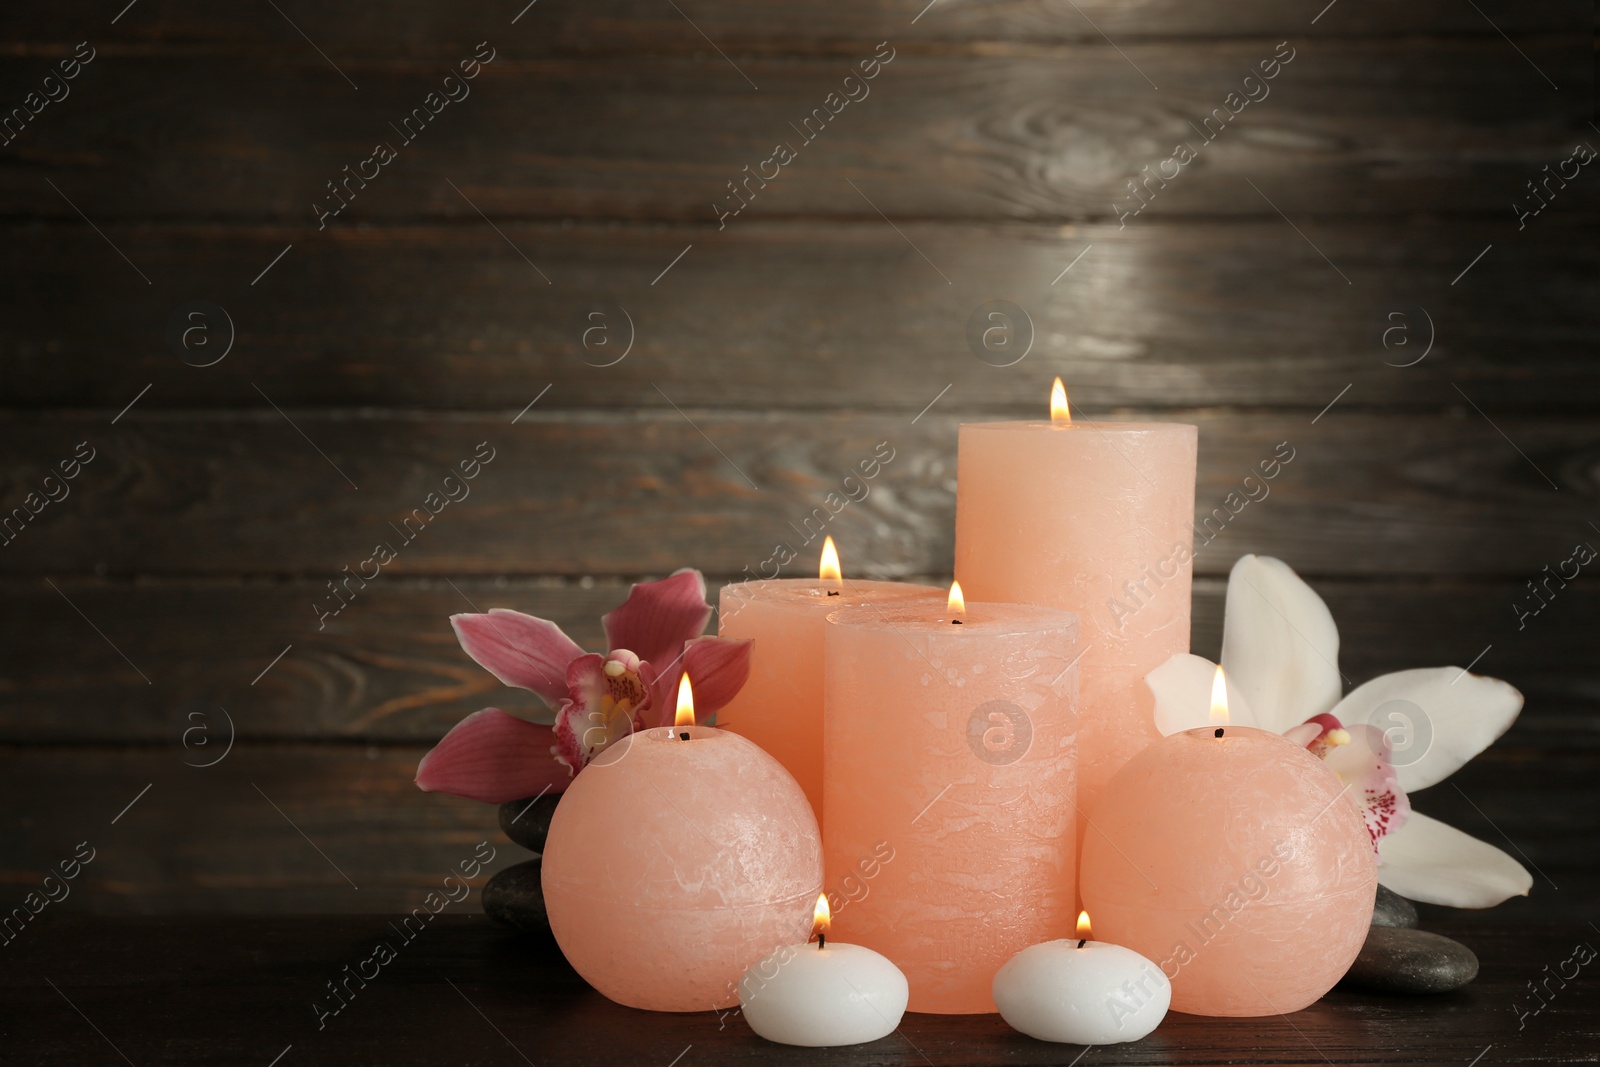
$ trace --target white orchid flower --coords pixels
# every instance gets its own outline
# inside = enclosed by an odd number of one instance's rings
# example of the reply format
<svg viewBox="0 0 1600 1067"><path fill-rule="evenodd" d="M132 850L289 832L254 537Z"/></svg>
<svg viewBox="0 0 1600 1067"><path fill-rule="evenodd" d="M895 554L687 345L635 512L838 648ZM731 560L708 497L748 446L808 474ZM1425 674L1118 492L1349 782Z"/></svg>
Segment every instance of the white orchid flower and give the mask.
<svg viewBox="0 0 1600 1067"><path fill-rule="evenodd" d="M1379 676L1342 697L1338 632L1326 604L1289 566L1274 558L1245 555L1232 568L1227 591L1222 656L1232 722L1284 734L1307 746L1353 787L1351 794L1363 811L1380 857L1379 882L1411 900L1478 909L1530 892L1532 879L1522 865L1499 849L1411 809L1406 796L1440 782L1502 735L1514 722L1523 704L1523 694L1507 683L1452 667L1414 669ZM1146 676L1155 698L1155 724L1163 735L1208 725L1215 664L1195 655L1179 654ZM1379 729L1377 721L1396 722L1396 710L1409 713L1401 728Z"/></svg>

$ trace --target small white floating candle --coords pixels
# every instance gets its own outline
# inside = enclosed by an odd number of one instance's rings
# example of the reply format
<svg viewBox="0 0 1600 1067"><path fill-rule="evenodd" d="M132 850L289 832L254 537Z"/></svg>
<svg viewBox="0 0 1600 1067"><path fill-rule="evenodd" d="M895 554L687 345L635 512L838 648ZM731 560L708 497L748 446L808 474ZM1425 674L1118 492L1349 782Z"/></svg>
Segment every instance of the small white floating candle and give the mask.
<svg viewBox="0 0 1600 1067"><path fill-rule="evenodd" d="M1164 1017L1171 1001L1171 984L1158 967L1145 957L1125 947L1091 940L1087 912L1079 914L1079 938L1036 944L1021 951L996 972L992 993L1003 1019L1016 1030L1040 1040L1090 1045L1135 1041L1151 1033Z"/></svg>
<svg viewBox="0 0 1600 1067"><path fill-rule="evenodd" d="M829 911L825 895L819 897L816 911L817 943L781 947L747 970L739 984L739 999L746 1021L759 1036L778 1043L810 1047L847 1045L877 1040L893 1032L900 1023L909 998L907 978L888 958L862 946L826 942Z"/></svg>

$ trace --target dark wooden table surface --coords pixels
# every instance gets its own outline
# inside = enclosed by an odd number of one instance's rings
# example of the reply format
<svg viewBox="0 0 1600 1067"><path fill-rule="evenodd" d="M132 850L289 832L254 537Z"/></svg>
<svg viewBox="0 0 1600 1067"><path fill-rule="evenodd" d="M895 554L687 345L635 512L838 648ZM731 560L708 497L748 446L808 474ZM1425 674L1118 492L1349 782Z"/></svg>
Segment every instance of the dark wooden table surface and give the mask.
<svg viewBox="0 0 1600 1067"><path fill-rule="evenodd" d="M1171 1013L1154 1034L1135 1044L1091 1048L1041 1043L1010 1030L997 1016L906 1015L898 1034L871 1044L827 1051L777 1046L756 1038L736 1013L656 1014L619 1007L593 991L568 967L551 941L508 933L480 915L442 915L407 944L384 916L79 918L66 915L34 923L0 953L4 985L0 1000L0 1061L9 1064L229 1064L292 1067L314 1064L632 1064L685 1067L730 1063L871 1065L888 1064L1375 1064L1444 1065L1600 1061L1599 963L1567 964L1577 943L1600 943L1600 933L1587 925L1433 920L1425 924L1471 944L1483 961L1479 980L1457 993L1421 999L1334 993L1304 1011L1285 1017L1227 1021ZM326 984L368 957L380 939L398 947L397 957L320 1027L318 1005L331 1005ZM1551 980L1540 1012L1527 983L1579 967L1576 978Z"/></svg>

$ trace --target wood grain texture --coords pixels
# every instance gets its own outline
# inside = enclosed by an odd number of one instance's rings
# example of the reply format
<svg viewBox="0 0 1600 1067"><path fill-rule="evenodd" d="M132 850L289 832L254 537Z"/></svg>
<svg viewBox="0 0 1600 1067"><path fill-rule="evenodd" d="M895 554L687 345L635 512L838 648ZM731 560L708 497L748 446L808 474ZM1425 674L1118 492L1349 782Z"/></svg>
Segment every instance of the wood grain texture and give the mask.
<svg viewBox="0 0 1600 1067"><path fill-rule="evenodd" d="M176 748L0 747L0 821L8 848L0 888L17 901L81 841L88 840L98 853L66 907L94 913L221 912L398 912L414 906L485 839L498 850L486 874L527 857L499 834L494 806L418 791L411 782L424 747L242 743L212 767L196 768ZM1534 895L1508 903L1494 913L1499 920L1545 919L1591 905L1600 862L1589 843L1592 782L1600 761L1593 735L1566 738L1560 745L1532 747L1515 733L1441 784L1414 797L1415 808L1522 856L1537 869ZM151 789L118 818L147 785Z"/></svg>
<svg viewBox="0 0 1600 1067"><path fill-rule="evenodd" d="M1282 440L1297 458L1198 558L1195 651L1216 655L1225 571L1243 551L1277 554L1311 577L1339 620L1348 679L1445 662L1506 678L1528 695L1526 712L1504 740L1416 805L1519 856L1537 873L1533 897L1451 922L1485 960L1478 984L1421 1004L1337 995L1290 1020L1229 1024L1174 1016L1151 1043L1095 1051L1085 1063L1239 1062L1450 1063L1594 1059L1593 989L1581 982L1521 1031L1510 1007L1529 982L1588 938L1600 892L1592 813L1600 754L1600 687L1592 657L1600 597L1583 575L1520 627L1527 583L1600 535L1596 255L1600 185L1587 173L1521 229L1513 203L1592 131L1592 11L1578 4L999 0L677 1L402 0L379 6L117 1L12 12L0 51L0 98L15 106L79 40L100 50L79 78L0 150L0 521L85 440L98 451L61 499L0 541L0 886L15 904L82 839L100 850L73 893L4 950L6 1062L119 1062L46 977L137 1062L299 1062L520 1062L607 1062L812 1062L705 1016L641 1020L590 993L545 945L511 940L454 911L324 1032L309 1004L486 837L514 864L489 807L415 791L410 778L425 746L478 706L528 707L461 654L445 621L452 612L505 605L556 619L589 648L630 580L693 564L723 579L759 566L883 440L897 450L865 498L828 521L853 574L940 580L952 557L956 423L1035 414L1051 375L1066 375L1080 416L1152 411L1202 427L1197 518L1211 513ZM839 1063L1067 1063L1078 1053L1021 1040L995 1020L912 1018L898 1040L832 1055ZM1296 58L1124 227L1129 178L1164 161L1282 40ZM174 310L194 299L222 304L238 329L230 355L212 368L185 366L168 341ZM969 315L990 298L1026 308L1036 344L1016 367L986 366L967 345ZM499 51L471 89L406 144L397 123L485 39ZM410 545L394 528L483 440L497 457ZM793 130L883 40L896 59L810 142ZM324 923L75 923L82 914L368 912ZM311 205L382 139L400 152L324 231ZM799 155L722 229L713 203L782 139ZM636 342L621 364L580 341L598 301L628 310ZM399 545L397 559L335 615L327 582L370 557L378 540ZM1403 314L1408 347L1383 340Z"/></svg>
<svg viewBox="0 0 1600 1067"><path fill-rule="evenodd" d="M60 580L55 591L40 581L7 584L0 637L0 743L138 743L170 745L192 764L215 758L231 731L244 740L434 741L468 713L490 705L530 714L540 703L534 695L503 687L461 653L447 622L449 614L504 606L556 621L586 649L604 649L599 617L626 598L625 582L488 581L463 578L451 580L384 579L321 630L313 606L327 589L314 583L110 583ZM1387 671L1451 664L1507 679L1528 694L1519 733L1524 746L1554 746L1584 735L1600 746L1600 728L1591 711L1600 694L1591 672L1592 621L1600 607L1600 594L1577 582L1519 631L1512 605L1518 591L1515 581L1436 585L1411 581L1357 582L1317 580L1341 630L1341 668L1354 685ZM1220 648L1224 582L1206 578L1196 586L1193 650L1215 660ZM128 661L93 631L83 616L114 642Z"/></svg>
<svg viewBox="0 0 1600 1067"><path fill-rule="evenodd" d="M482 917L445 914L406 943L378 916L272 919L63 919L12 949L19 963L0 980L14 1009L7 1026L9 1062L22 1065L120 1062L108 1042L134 1063L199 1064L290 1062L313 1065L553 1063L583 1065L700 1063L709 1064L806 1065L824 1061L842 1067L924 1067L931 1065L1066 1065L1086 1048L1038 1042L1009 1029L998 1016L907 1015L897 1033L874 1043L823 1051L770 1044L756 1037L736 1013L642 1013L617 1006L586 986L548 941L509 934ZM1528 1004L1527 981L1570 957L1576 942L1592 942L1594 934L1581 922L1478 927L1456 921L1438 928L1469 943L1483 961L1479 979L1456 993L1421 999L1336 992L1295 1015L1243 1020L1169 1014L1154 1035L1138 1042L1092 1048L1093 1062L1118 1065L1325 1063L1460 1067L1491 1046L1506 1061L1527 1064L1588 1062L1599 1035L1593 982L1573 981L1521 1028L1512 1003ZM397 956L321 1025L313 1002L329 1002L325 983L340 978L387 939Z"/></svg>
<svg viewBox="0 0 1600 1067"><path fill-rule="evenodd" d="M939 411L1041 412L1051 374L1064 375L1077 408L1294 405L1315 413L1350 385L1341 405L1439 410L1471 398L1498 411L1591 409L1600 388L1591 342L1600 325L1600 249L1572 238L1572 217L1555 210L1518 233L1512 216L1469 223L1303 224L1315 248L1281 219L1201 224L994 226L861 223L748 224L709 238L686 228L502 225L512 247L485 223L348 230L309 239L293 228L107 227L107 234L155 282L148 287L99 235L83 226L12 228L0 246L0 276L12 279L13 310L0 321L0 394L9 408L67 404L119 410L149 382L148 407L261 407L263 392L282 407L520 408L549 385L539 409L672 410L652 383L694 382L686 401L696 407L779 410L843 406L916 412L947 382ZM169 338L169 323L184 304L201 298L224 308L235 332L233 352L212 367L191 367L223 352L225 323L212 311L188 352ZM973 347L967 325L990 299L1019 305L1003 348ZM1449 283L1490 243L1494 247L1457 286ZM693 241L694 247L656 286L649 283ZM1497 294L1518 289L1515 315ZM556 283L547 286L516 248Z"/></svg>
<svg viewBox="0 0 1600 1067"><path fill-rule="evenodd" d="M795 153L731 225L764 217L1106 220L1137 204L1126 183L1188 142L1200 154L1168 183L1152 184L1140 222L1163 216L1254 217L1480 212L1503 216L1526 182L1592 134L1584 92L1558 92L1499 38L1437 41L1422 63L1410 42L1304 41L1258 103L1246 105L1206 144L1201 124L1278 46L1270 41L1051 47L1036 53L947 57L900 54L869 83L870 95L829 117L825 100L852 70L849 60L747 59L737 71L719 57L519 60L509 48L408 142L396 127L455 68L451 60L416 64L348 60L341 65L359 93L308 48L271 61L217 57L115 57L84 67L71 97L38 115L0 155L0 215L81 221L74 204L96 222L187 219L282 220L317 232L320 210L336 206L327 186L388 142L399 157L349 185L336 227L429 216L481 223L479 218L675 220L717 229L719 196L737 206L728 186L787 142ZM1591 75L1586 36L1525 42L1555 85L1584 86ZM38 60L0 60L0 83L24 93L38 76ZM803 137L802 120L818 107L824 114Z"/></svg>
<svg viewBox="0 0 1600 1067"><path fill-rule="evenodd" d="M0 756L6 782L4 890L19 899L81 840L98 850L68 907L117 912L189 911L278 912L284 911L399 912L416 905L486 839L497 850L493 864L473 882L479 887L493 871L528 857L499 833L492 806L419 792L411 781L423 749L349 746L239 746L210 768L182 749L4 749ZM148 784L149 790L118 817Z"/></svg>
<svg viewBox="0 0 1600 1067"><path fill-rule="evenodd" d="M325 8L299 3L280 4L285 18L263 8L206 5L202 0L141 0L138 18L126 17L111 25L110 14L64 3L16 13L9 36L18 41L75 43L87 34L110 49L213 50L282 54L305 45L285 19L290 16L327 53L337 56L453 56L488 36L523 55L709 52L708 39L729 53L782 54L836 53L843 48L888 38L909 46L957 48L988 41L1047 42L1102 42L1098 29L1119 40L1153 37L1361 36L1429 34L1494 36L1496 25L1509 33L1584 31L1591 9L1572 0L1535 5L1489 0L1478 5L1483 12L1440 0L1401 5L1347 3L1319 17L1324 4L1251 0L1227 4L1156 0L1133 7L1115 0L1082 0L1073 7L1041 0L1018 0L974 6L923 0L827 0L799 6L768 0L701 0L682 6L683 15L648 0L596 0L580 5L535 4L527 8L498 0L459 0L447 6L422 0L391 2L381 10Z"/></svg>
<svg viewBox="0 0 1600 1067"><path fill-rule="evenodd" d="M366 415L300 410L198 415L136 410L113 426L103 413L18 414L0 427L4 509L11 517L80 441L97 450L64 499L46 507L0 551L0 573L208 574L303 575L325 582L359 570L382 543L397 555L382 570L393 575L637 575L692 565L717 576L758 575L780 541L804 545L808 517L846 545L862 571L891 576L943 572L952 558L957 418L940 414L733 414L698 410L691 381L660 384L684 411L623 416L530 412L524 417ZM1196 559L1201 574L1221 574L1245 551L1278 555L1308 574L1533 576L1564 559L1588 527L1599 471L1600 428L1588 419L1485 417L1470 408L1445 416L1377 415L1334 409L1326 415L1175 413L1201 427L1197 522L1222 510L1213 544ZM484 442L495 452L459 504L443 503L446 478ZM1294 455L1258 503L1243 503L1243 480L1284 446ZM844 482L885 447L875 480ZM418 508L429 521L414 520L408 543L400 524ZM943 387L925 384L925 404Z"/></svg>

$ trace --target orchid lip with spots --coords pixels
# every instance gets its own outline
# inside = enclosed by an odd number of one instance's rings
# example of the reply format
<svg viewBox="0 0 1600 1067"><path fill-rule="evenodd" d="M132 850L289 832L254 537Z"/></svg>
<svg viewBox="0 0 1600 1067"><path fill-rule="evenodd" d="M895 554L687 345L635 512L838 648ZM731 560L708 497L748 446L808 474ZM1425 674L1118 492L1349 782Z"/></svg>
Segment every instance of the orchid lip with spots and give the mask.
<svg viewBox="0 0 1600 1067"><path fill-rule="evenodd" d="M1498 739L1515 720L1523 704L1522 694L1507 683L1452 667L1413 669L1379 676L1342 696L1342 676L1337 666L1339 635L1326 603L1289 567L1275 558L1245 555L1233 567L1227 589L1222 657L1231 722L1283 733L1319 756L1342 781L1363 815L1379 856L1379 883L1415 901L1481 909L1529 892L1533 880L1523 866L1503 851L1411 808L1410 796L1442 780ZM1176 655L1146 676L1155 700L1155 724L1163 735L1207 725L1216 664L1187 653ZM1432 729L1432 744L1420 755L1397 764L1387 735L1370 722L1385 705L1402 700L1422 711Z"/></svg>
<svg viewBox="0 0 1600 1067"><path fill-rule="evenodd" d="M522 719L498 708L484 708L460 721L419 763L415 781L419 788L497 804L541 793L563 791L575 775L609 746L639 729L672 724L679 679L686 674L693 679L696 707L706 723L741 689L749 673L750 641L701 635L712 613L701 572L685 568L662 580L634 584L625 602L602 619L610 649L606 654L586 653L553 622L507 609L453 616L450 621L466 654L506 685L534 692L554 710L554 725Z"/></svg>

